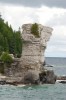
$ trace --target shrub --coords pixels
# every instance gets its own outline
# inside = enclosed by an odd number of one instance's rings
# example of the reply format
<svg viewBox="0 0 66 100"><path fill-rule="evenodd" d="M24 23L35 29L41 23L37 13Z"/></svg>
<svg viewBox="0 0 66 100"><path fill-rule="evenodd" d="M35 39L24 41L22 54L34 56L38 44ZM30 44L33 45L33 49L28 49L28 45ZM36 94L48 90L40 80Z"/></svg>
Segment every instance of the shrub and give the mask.
<svg viewBox="0 0 66 100"><path fill-rule="evenodd" d="M12 57L6 52L2 53L2 54L0 58L0 60L4 62L5 63L12 63L13 61Z"/></svg>
<svg viewBox="0 0 66 100"><path fill-rule="evenodd" d="M35 37L39 38L40 36L39 37L38 25L37 23L34 23L31 28L31 32L34 36L35 34Z"/></svg>

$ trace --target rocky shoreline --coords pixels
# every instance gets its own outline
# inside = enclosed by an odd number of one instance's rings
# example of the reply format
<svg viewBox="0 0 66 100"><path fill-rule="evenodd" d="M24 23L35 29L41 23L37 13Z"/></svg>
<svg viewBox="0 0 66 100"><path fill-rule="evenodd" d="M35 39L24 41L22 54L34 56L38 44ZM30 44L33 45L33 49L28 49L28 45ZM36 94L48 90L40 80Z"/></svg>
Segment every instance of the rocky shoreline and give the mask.
<svg viewBox="0 0 66 100"><path fill-rule="evenodd" d="M0 74L0 85L9 85L20 86L18 85L24 86L29 85L27 86L32 85L37 85L46 84L50 84L61 83L66 84L66 76L53 76L56 77L52 80L48 77L47 79L43 74L45 73L41 73L40 78L40 80L35 80L35 83L33 79L33 83L29 82L21 81L22 80L18 81L17 82L18 78L10 77L4 76ZM21 78L20 76L19 78ZM43 78L42 79L42 77L43 77ZM54 81L54 79L55 79L55 80ZM27 81L28 81L28 80L27 79ZM30 79L30 81L31 81L31 80Z"/></svg>
<svg viewBox="0 0 66 100"><path fill-rule="evenodd" d="M5 76L1 74L0 77L0 84L3 85L7 84L12 85L18 86L16 85L21 84L28 85L32 84L34 85L47 84L55 84L56 80L56 77L53 71L46 70L42 71L39 75L37 72L38 71L29 70L31 71L28 71L25 75L23 79L22 76L17 77L13 76L8 76L10 77L6 76Z"/></svg>

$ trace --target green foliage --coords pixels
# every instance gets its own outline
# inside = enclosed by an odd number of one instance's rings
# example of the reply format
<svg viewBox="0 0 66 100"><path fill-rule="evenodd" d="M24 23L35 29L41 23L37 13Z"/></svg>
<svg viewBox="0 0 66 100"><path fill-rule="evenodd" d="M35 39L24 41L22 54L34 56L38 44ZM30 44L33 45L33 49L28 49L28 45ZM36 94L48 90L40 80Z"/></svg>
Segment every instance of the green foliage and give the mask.
<svg viewBox="0 0 66 100"><path fill-rule="evenodd" d="M0 64L0 73L4 74L4 64Z"/></svg>
<svg viewBox="0 0 66 100"><path fill-rule="evenodd" d="M22 41L20 31L18 31L14 34L17 34L15 35L16 45L16 51L17 57L21 57L22 49Z"/></svg>
<svg viewBox="0 0 66 100"><path fill-rule="evenodd" d="M31 32L34 36L35 34L35 37L39 38L40 36L39 37L38 25L37 23L34 23L31 28Z"/></svg>
<svg viewBox="0 0 66 100"><path fill-rule="evenodd" d="M9 26L7 21L6 24L2 18L0 18L0 54L1 56L2 52L7 52L13 54L15 55L13 56L19 56L20 55L21 57L22 49L22 40L20 31L14 31L11 26L12 25Z"/></svg>
<svg viewBox="0 0 66 100"><path fill-rule="evenodd" d="M5 63L12 63L13 61L12 57L6 52L2 53L2 54L0 58L0 60L4 62Z"/></svg>

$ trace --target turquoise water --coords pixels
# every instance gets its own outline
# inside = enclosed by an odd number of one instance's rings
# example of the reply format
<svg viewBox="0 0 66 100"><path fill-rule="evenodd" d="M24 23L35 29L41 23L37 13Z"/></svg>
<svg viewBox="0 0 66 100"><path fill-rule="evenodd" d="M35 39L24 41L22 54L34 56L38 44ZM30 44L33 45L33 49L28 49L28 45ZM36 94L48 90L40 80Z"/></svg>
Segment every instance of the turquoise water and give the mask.
<svg viewBox="0 0 66 100"><path fill-rule="evenodd" d="M0 100L66 100L66 84L58 83L54 84L47 84L35 86L29 86L21 87L17 86L3 85L5 86L0 85ZM47 63L54 66L52 69L54 70L57 75L66 75L66 58L46 58Z"/></svg>
<svg viewBox="0 0 66 100"><path fill-rule="evenodd" d="M28 87L28 86L23 87L9 86L5 86L7 85L3 86L0 86L0 100L66 100L66 84L62 85L64 84L57 83L53 85L44 84L46 85L36 86L32 86Z"/></svg>

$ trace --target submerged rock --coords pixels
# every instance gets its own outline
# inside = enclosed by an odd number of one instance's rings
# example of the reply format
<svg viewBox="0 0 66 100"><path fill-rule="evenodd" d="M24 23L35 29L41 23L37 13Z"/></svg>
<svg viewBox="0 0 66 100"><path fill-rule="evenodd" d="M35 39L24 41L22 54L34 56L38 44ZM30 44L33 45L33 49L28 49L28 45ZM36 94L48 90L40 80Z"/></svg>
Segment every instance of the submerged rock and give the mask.
<svg viewBox="0 0 66 100"><path fill-rule="evenodd" d="M59 82L59 83L66 84L66 81L64 80L60 81Z"/></svg>
<svg viewBox="0 0 66 100"><path fill-rule="evenodd" d="M66 84L66 80L56 80L56 83L59 83Z"/></svg>
<svg viewBox="0 0 66 100"><path fill-rule="evenodd" d="M53 67L53 65L48 65L48 64L43 67Z"/></svg>

